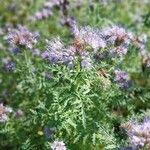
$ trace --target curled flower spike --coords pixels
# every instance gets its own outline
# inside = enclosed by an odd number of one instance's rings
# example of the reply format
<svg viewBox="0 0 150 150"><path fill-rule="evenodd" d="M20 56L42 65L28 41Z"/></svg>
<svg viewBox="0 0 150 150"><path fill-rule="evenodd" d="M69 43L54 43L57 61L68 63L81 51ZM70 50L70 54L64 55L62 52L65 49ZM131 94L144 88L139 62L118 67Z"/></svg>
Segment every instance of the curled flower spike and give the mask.
<svg viewBox="0 0 150 150"><path fill-rule="evenodd" d="M72 47L71 46L67 48L65 48L61 40L59 39L61 38L56 38L50 41L47 41L48 45L47 44L47 49L46 51L41 54L43 55L41 55L43 59L45 59L52 63L57 64L66 64L66 65L70 63L73 63L75 53L75 49Z"/></svg>
<svg viewBox="0 0 150 150"><path fill-rule="evenodd" d="M54 150L66 150L66 147L64 142L62 141L54 141L51 146L51 149Z"/></svg>
<svg viewBox="0 0 150 150"><path fill-rule="evenodd" d="M62 56L63 58L63 50L62 50L64 46L60 39L61 38L56 38L50 41L47 41L48 45L47 46L47 52L46 50L43 54L42 52L42 56L43 58L48 60L49 62L54 63L62 63L62 58L63 60Z"/></svg>
<svg viewBox="0 0 150 150"><path fill-rule="evenodd" d="M37 43L38 35L39 37L38 33L30 32L26 27L19 25L17 29L10 29L10 30L8 34L7 39L11 46L15 47L16 46L20 46L18 45L24 46L30 49L34 46L33 45Z"/></svg>

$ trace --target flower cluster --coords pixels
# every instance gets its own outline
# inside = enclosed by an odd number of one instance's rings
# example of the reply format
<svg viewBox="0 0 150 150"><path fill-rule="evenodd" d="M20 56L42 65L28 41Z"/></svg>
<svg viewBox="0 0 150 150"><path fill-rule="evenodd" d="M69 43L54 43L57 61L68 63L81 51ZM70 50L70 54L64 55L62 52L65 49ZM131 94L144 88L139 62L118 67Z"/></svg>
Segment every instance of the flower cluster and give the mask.
<svg viewBox="0 0 150 150"><path fill-rule="evenodd" d="M92 27L86 26L88 27L83 27L79 28L76 26L74 26L74 30L73 31L75 39L76 39L82 43L82 44L86 44L90 46L95 50L99 49L100 48L105 48L106 46L106 44L104 40L100 31L101 30L90 28Z"/></svg>
<svg viewBox="0 0 150 150"><path fill-rule="evenodd" d="M67 5L68 4L67 0L49 0L45 2L42 9L34 14L33 16L30 16L30 20L34 21L46 19L53 15L53 9L56 7L63 7Z"/></svg>
<svg viewBox="0 0 150 150"><path fill-rule="evenodd" d="M122 56L126 54L127 53L129 44L131 43L132 33L128 32L123 28L118 26L114 26L104 29L104 32L103 30L105 38L108 45L112 45L115 47L112 50L112 52L118 55L118 56Z"/></svg>
<svg viewBox="0 0 150 150"><path fill-rule="evenodd" d="M82 27L78 27L74 19L72 27L73 39L73 44L68 46L69 47L65 48L63 43L62 42L59 38L55 38L54 40L48 42L47 50L46 51L42 53L42 57L52 63L66 64L70 66L73 66L74 61L79 55L80 57L81 63L81 67L86 68L91 68L92 64L92 60L90 59L94 56L97 56L98 54L102 55L106 53L108 58L108 56L116 56L114 55L110 55L113 53L122 58L127 53L130 44L137 46L140 49L144 44L145 38L139 38L139 41L138 39L134 37L132 33L128 32L123 28L118 26L112 26L108 28L102 29L104 30L96 29L95 29L89 26ZM118 71L115 72L116 76L116 81L119 85L119 86L123 88L128 87L130 82L126 73ZM149 59L147 58L145 62L146 62L147 66L149 66Z"/></svg>
<svg viewBox="0 0 150 150"><path fill-rule="evenodd" d="M12 111L13 110L9 107L4 106L1 102L0 107L0 122L2 123L7 121L8 119L8 113L11 113Z"/></svg>
<svg viewBox="0 0 150 150"><path fill-rule="evenodd" d="M42 10L35 13L34 16L33 15L31 19L35 21L36 20L40 20L45 19L52 15L52 14L51 10L47 9L42 9Z"/></svg>
<svg viewBox="0 0 150 150"><path fill-rule="evenodd" d="M35 14L29 17L29 20L34 21L43 20L48 18L52 16L55 13L53 13L55 8L58 8L59 12L59 23L64 26L65 25L71 29L72 30L73 25L74 27L75 22L75 18L69 14L70 9L76 8L78 9L80 8L82 4L82 0L73 0L72 2L67 0L47 0L43 5L42 9L39 11L35 12Z"/></svg>
<svg viewBox="0 0 150 150"><path fill-rule="evenodd" d="M74 50L71 48L73 47L65 48L61 40L59 39L61 38L56 38L50 41L47 41L48 45L47 46L47 50L41 54L43 59L45 59L52 63L57 64L66 64L73 63L74 55Z"/></svg>
<svg viewBox="0 0 150 150"><path fill-rule="evenodd" d="M115 80L119 86L119 87L124 88L128 88L130 84L130 79L128 73L124 71L119 70L115 70Z"/></svg>
<svg viewBox="0 0 150 150"><path fill-rule="evenodd" d="M131 44L135 44L135 39L136 39L131 32L127 32L124 28L114 25L114 26L104 28L103 30L97 29L92 28L88 26L79 28L76 24L74 24L73 29L73 34L76 40L80 42L80 45L87 45L91 46L96 52L99 49L105 49L109 50L110 53L113 53L121 57L125 55L127 53L129 45ZM140 49L140 43L139 41L137 45L139 46Z"/></svg>
<svg viewBox="0 0 150 150"><path fill-rule="evenodd" d="M54 141L51 146L51 149L54 150L66 150L66 147L64 142L62 141Z"/></svg>
<svg viewBox="0 0 150 150"><path fill-rule="evenodd" d="M21 45L19 46L25 46L25 47L30 49L34 46L33 45L37 43L37 40L39 36L38 33L33 32L29 31L26 27L20 25L19 24L17 29L10 29L10 30L8 34L7 39L11 46L14 47Z"/></svg>
<svg viewBox="0 0 150 150"><path fill-rule="evenodd" d="M149 68L150 68L150 54L148 50L147 52L146 45L147 39L147 35L143 34L142 35L138 37L133 39L133 42L135 46L137 46L138 49L139 47L139 52L141 56L142 60L142 65L144 65L144 67Z"/></svg>
<svg viewBox="0 0 150 150"><path fill-rule="evenodd" d="M30 16L30 20L34 21L41 20L45 19L51 16L52 14L52 8L56 5L54 1L46 1L44 4L44 8L43 6L42 10L38 11L32 16Z"/></svg>
<svg viewBox="0 0 150 150"><path fill-rule="evenodd" d="M150 119L146 119L141 123L136 123L132 124L134 123L131 124L131 129L130 127L127 131L132 145L136 147L143 147L148 146L150 149Z"/></svg>
<svg viewBox="0 0 150 150"><path fill-rule="evenodd" d="M77 51L76 47L72 45L70 45L67 47L65 47L61 40L59 39L61 38L56 38L50 41L47 41L48 45L47 46L47 50L45 51L41 54L42 58L50 62L50 63L59 64L64 64L68 66L70 68L74 67L74 63L78 58L82 61L80 61L82 69L83 68L91 68L92 66L92 61L90 57L90 54L88 52L84 51Z"/></svg>

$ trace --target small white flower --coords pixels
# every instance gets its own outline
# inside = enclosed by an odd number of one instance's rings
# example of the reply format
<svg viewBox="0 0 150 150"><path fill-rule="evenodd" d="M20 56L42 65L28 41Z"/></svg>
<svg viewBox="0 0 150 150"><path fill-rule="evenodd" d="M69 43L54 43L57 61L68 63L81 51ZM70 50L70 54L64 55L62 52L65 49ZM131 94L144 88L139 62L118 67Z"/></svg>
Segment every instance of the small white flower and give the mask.
<svg viewBox="0 0 150 150"><path fill-rule="evenodd" d="M5 111L9 113L13 112L12 108L8 107L5 107Z"/></svg>
<svg viewBox="0 0 150 150"><path fill-rule="evenodd" d="M54 141L51 146L51 149L54 150L66 150L66 147L64 142L62 141Z"/></svg>
<svg viewBox="0 0 150 150"><path fill-rule="evenodd" d="M6 114L2 114L1 116L0 114L0 122L3 123L7 121L8 120L8 116Z"/></svg>
<svg viewBox="0 0 150 150"><path fill-rule="evenodd" d="M12 108L4 106L1 102L0 107L0 122L4 123L5 122L8 120L8 115L7 114L12 112Z"/></svg>

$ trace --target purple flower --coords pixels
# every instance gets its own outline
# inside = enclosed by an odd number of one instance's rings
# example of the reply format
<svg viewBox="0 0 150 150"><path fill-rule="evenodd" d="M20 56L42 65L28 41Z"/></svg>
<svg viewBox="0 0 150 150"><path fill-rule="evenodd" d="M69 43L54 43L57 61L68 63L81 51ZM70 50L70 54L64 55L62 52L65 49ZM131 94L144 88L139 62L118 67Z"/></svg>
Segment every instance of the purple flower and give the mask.
<svg viewBox="0 0 150 150"><path fill-rule="evenodd" d="M84 27L78 28L76 25L74 28L74 32L73 30L75 38L81 40L82 42L83 43L84 43L91 46L94 50L96 50L100 48L105 48L106 46L105 40L102 38L100 30L91 28L92 27L86 26L88 27Z"/></svg>
<svg viewBox="0 0 150 150"><path fill-rule="evenodd" d="M141 123L136 123L132 124L132 128L128 130L128 134L130 139L131 144L136 147L141 146L139 147L143 147L147 145L148 146L150 146L150 119L148 118L146 119Z"/></svg>
<svg viewBox="0 0 150 150"><path fill-rule="evenodd" d="M9 51L15 55L21 52L19 48L17 47L13 47L12 49L11 47Z"/></svg>
<svg viewBox="0 0 150 150"><path fill-rule="evenodd" d="M120 150L137 150L137 148L133 146L131 147L122 147L118 149Z"/></svg>
<svg viewBox="0 0 150 150"><path fill-rule="evenodd" d="M133 37L132 33L128 32L123 28L118 26L111 26L113 27L106 28L103 30L103 34L107 42L107 48L110 44L110 46L113 46L112 52L116 54L121 57L125 55L127 53L129 44L132 44L133 42Z"/></svg>
<svg viewBox="0 0 150 150"><path fill-rule="evenodd" d="M5 71L10 72L14 71L16 69L16 65L13 61L12 62L10 58L4 58L3 61L3 67Z"/></svg>
<svg viewBox="0 0 150 150"><path fill-rule="evenodd" d="M124 88L128 88L130 84L130 79L128 73L124 71L116 70L115 71L115 80L119 86L119 87Z"/></svg>
<svg viewBox="0 0 150 150"><path fill-rule="evenodd" d="M1 102L0 105L0 123L4 123L4 122L8 121L8 113L11 113L12 112L12 108L4 106Z"/></svg>
<svg viewBox="0 0 150 150"><path fill-rule="evenodd" d="M76 21L74 17L70 16L72 17L68 16L70 17L65 18L67 17L61 19L61 24L64 25L64 24L71 28L71 34L72 32L72 31L75 25L76 25Z"/></svg>
<svg viewBox="0 0 150 150"><path fill-rule="evenodd" d="M145 45L143 44L139 44L138 46L141 56L146 56L147 55L147 51Z"/></svg>
<svg viewBox="0 0 150 150"><path fill-rule="evenodd" d="M50 128L46 126L45 128L44 126L44 133L47 139L48 137L48 139L51 138L52 138L55 132L56 128L55 127L51 128Z"/></svg>
<svg viewBox="0 0 150 150"><path fill-rule="evenodd" d="M43 17L41 12L36 12L34 16L35 20L42 20Z"/></svg>
<svg viewBox="0 0 150 150"><path fill-rule="evenodd" d="M3 123L7 121L8 120L8 116L4 113L2 114L0 114L0 123Z"/></svg>
<svg viewBox="0 0 150 150"><path fill-rule="evenodd" d="M37 43L37 40L39 36L38 33L30 32L26 27L19 25L17 29L10 29L9 33L8 34L7 38L10 44L14 47L20 45L24 46L30 49L34 46L33 45Z"/></svg>
<svg viewBox="0 0 150 150"><path fill-rule="evenodd" d="M123 40L120 42L128 41L127 33L124 28L117 26L114 26L104 29L103 34L104 32L104 34L107 39L107 41L108 41L115 44L116 41L119 40Z"/></svg>
<svg viewBox="0 0 150 150"><path fill-rule="evenodd" d="M47 41L48 45L47 46L47 50L41 54L42 58L50 62L50 63L59 64L63 64L69 67L69 68L73 68L75 63L76 63L77 58L80 57L80 61L82 69L83 68L91 68L92 66L92 62L91 58L90 53L89 53L85 51L78 52L75 47L71 45L72 46L65 47L61 40L58 38L56 38L50 41Z"/></svg>
<svg viewBox="0 0 150 150"><path fill-rule="evenodd" d="M115 55L116 54L121 57L125 55L126 54L128 50L126 46L122 45L118 46L112 49L112 51Z"/></svg>
<svg viewBox="0 0 150 150"><path fill-rule="evenodd" d="M49 60L50 55L49 51L44 51L41 55L43 59Z"/></svg>
<svg viewBox="0 0 150 150"><path fill-rule="evenodd" d="M15 117L18 118L23 117L24 116L24 112L20 109L15 112Z"/></svg>
<svg viewBox="0 0 150 150"><path fill-rule="evenodd" d="M32 18L30 19L34 21L46 19L52 15L52 11L49 9L46 8L42 9L43 10L36 12L33 16L29 17Z"/></svg>
<svg viewBox="0 0 150 150"><path fill-rule="evenodd" d="M51 1L46 1L43 5L43 6L42 10L37 12L32 16L29 17L29 20L34 21L46 19L51 16L52 16L53 12L53 8L55 7L59 7L60 8L62 13L64 13L67 8L68 4L68 1L66 0L49 0Z"/></svg>
<svg viewBox="0 0 150 150"><path fill-rule="evenodd" d="M48 45L47 46L47 50L43 53L42 54L42 58L46 59L47 60L51 63L58 64L66 64L66 65L72 62L73 62L75 53L75 49L72 47L65 48L61 40L59 39L61 38L56 38L50 41L47 41Z"/></svg>
<svg viewBox="0 0 150 150"><path fill-rule="evenodd" d="M89 53L85 52L83 52L79 55L81 55L81 67L84 68L91 68L92 66L92 61L90 57Z"/></svg>

